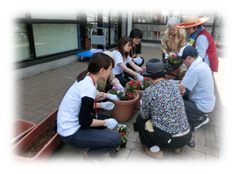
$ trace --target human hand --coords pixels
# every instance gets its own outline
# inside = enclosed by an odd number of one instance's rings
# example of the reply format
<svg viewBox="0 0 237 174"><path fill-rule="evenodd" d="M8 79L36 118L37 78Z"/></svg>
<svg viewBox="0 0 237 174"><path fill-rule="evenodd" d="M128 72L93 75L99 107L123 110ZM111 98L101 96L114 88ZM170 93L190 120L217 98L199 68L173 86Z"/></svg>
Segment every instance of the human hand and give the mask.
<svg viewBox="0 0 237 174"><path fill-rule="evenodd" d="M165 59L168 59L168 53L165 54Z"/></svg>
<svg viewBox="0 0 237 174"><path fill-rule="evenodd" d="M139 74L137 77L139 81L140 80L143 81L144 77L143 76Z"/></svg>
<svg viewBox="0 0 237 174"><path fill-rule="evenodd" d="M112 102L108 101L106 102L101 102L101 108L107 110L112 110L114 107L115 106Z"/></svg>
<svg viewBox="0 0 237 174"><path fill-rule="evenodd" d="M108 94L107 98L113 100L119 100L119 97L118 99L117 95L112 94Z"/></svg>
<svg viewBox="0 0 237 174"><path fill-rule="evenodd" d="M118 86L117 84L117 89L119 89L123 91L123 95L125 95L125 91L124 88L120 83Z"/></svg>
<svg viewBox="0 0 237 174"><path fill-rule="evenodd" d="M142 59L139 57L135 58L134 57L134 62L138 65L140 65L142 63Z"/></svg>
<svg viewBox="0 0 237 174"><path fill-rule="evenodd" d="M113 118L109 118L111 119L106 119L107 122L105 126L107 126L107 128L112 129L119 123Z"/></svg>

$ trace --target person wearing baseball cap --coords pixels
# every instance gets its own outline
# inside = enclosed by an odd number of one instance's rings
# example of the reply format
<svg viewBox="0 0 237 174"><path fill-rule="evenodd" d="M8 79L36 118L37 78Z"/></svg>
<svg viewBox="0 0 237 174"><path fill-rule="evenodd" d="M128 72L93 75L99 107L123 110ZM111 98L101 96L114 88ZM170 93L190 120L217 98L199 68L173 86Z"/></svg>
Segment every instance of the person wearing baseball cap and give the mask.
<svg viewBox="0 0 237 174"><path fill-rule="evenodd" d="M199 17L195 15L191 15L187 17L186 17L183 23L180 23L177 27L177 28L182 29L186 29L187 32L190 36L187 44L192 46L197 49L199 53L198 55L202 58L204 62L208 64L211 69L212 72L218 72L218 56L216 52L217 50L214 39L212 37L209 33L202 25L204 23L210 19L208 17L198 18Z"/></svg>
<svg viewBox="0 0 237 174"><path fill-rule="evenodd" d="M208 114L213 111L215 104L214 84L213 82L212 73L208 65L202 61L202 57L198 56L198 50L193 47L188 45L183 47L178 54L179 55L173 59L177 60L181 59L184 64L188 67L188 70L180 84L177 84L181 92L186 91L183 97L184 101L185 109L188 120L192 130L197 129L203 125L209 122Z"/></svg>

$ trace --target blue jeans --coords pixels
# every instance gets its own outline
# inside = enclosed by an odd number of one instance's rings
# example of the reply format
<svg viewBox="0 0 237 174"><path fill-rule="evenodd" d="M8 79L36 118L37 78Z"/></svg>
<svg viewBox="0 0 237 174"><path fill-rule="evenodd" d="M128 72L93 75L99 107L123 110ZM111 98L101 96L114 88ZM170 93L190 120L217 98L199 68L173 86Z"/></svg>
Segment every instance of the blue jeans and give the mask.
<svg viewBox="0 0 237 174"><path fill-rule="evenodd" d="M87 153L88 157L92 156L97 157L109 152L115 149L120 145L121 141L121 136L117 132L106 130L101 130L102 128L100 127L96 128L90 127L86 128L82 128L80 127L77 132L76 132L72 135L65 137L61 136L63 142L71 146L82 148L90 148ZM97 116L100 118L101 114Z"/></svg>

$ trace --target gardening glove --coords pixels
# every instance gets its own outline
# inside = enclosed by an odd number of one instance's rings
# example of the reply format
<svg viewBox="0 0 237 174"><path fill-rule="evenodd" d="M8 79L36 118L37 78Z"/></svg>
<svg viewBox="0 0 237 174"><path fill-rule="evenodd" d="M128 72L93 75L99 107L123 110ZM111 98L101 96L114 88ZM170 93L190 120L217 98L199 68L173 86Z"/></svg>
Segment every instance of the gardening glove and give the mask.
<svg viewBox="0 0 237 174"><path fill-rule="evenodd" d="M112 94L108 94L107 98L113 100L119 100L119 97L118 99L117 95Z"/></svg>
<svg viewBox="0 0 237 174"><path fill-rule="evenodd" d="M119 87L121 87L119 88L123 91L123 95L125 95L125 91L123 86L120 84L116 86L119 90L118 86Z"/></svg>
<svg viewBox="0 0 237 174"><path fill-rule="evenodd" d="M168 59L168 53L165 54L165 59Z"/></svg>
<svg viewBox="0 0 237 174"><path fill-rule="evenodd" d="M140 104L142 105L142 100L140 100Z"/></svg>
<svg viewBox="0 0 237 174"><path fill-rule="evenodd" d="M179 80L175 80L171 79L169 81L174 83L175 84L179 84Z"/></svg>
<svg viewBox="0 0 237 174"><path fill-rule="evenodd" d="M115 106L112 102L108 101L106 102L101 102L101 108L107 110L112 110L114 107Z"/></svg>
<svg viewBox="0 0 237 174"><path fill-rule="evenodd" d="M104 125L108 127L107 128L111 129L115 128L115 126L119 123L113 118L109 118L111 119L106 119L107 123Z"/></svg>
<svg viewBox="0 0 237 174"><path fill-rule="evenodd" d="M139 74L137 77L139 81L140 80L143 81L144 77L143 76Z"/></svg>
<svg viewBox="0 0 237 174"><path fill-rule="evenodd" d="M140 65L142 63L142 59L139 57L135 58L134 57L134 62L138 65Z"/></svg>

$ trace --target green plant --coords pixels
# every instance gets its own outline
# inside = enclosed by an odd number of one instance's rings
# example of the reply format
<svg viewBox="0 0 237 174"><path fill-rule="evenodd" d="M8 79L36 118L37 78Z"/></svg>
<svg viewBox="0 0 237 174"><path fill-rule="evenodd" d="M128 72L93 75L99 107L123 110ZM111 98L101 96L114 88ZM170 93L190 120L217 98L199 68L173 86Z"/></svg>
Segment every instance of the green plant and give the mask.
<svg viewBox="0 0 237 174"><path fill-rule="evenodd" d="M119 87L117 87L113 86L111 91L108 93L112 94L117 95L120 100L130 100L134 99L135 95L133 93L135 89L131 88L133 87L127 88L126 87L127 91L126 89L125 94L124 96L124 91Z"/></svg>
<svg viewBox="0 0 237 174"><path fill-rule="evenodd" d="M120 125L122 126L118 126L118 129L117 127L118 132L124 132L126 134L128 132L130 132L130 130L126 128L126 125Z"/></svg>
<svg viewBox="0 0 237 174"><path fill-rule="evenodd" d="M148 87L150 86L150 81L148 77L144 77L144 79L141 83L137 81L133 80L131 80L127 83L126 88L130 90L144 90Z"/></svg>
<svg viewBox="0 0 237 174"><path fill-rule="evenodd" d="M167 75L170 75L175 77L174 80L182 80L187 71L181 71L181 69L177 69L176 71L172 71L167 73Z"/></svg>
<svg viewBox="0 0 237 174"><path fill-rule="evenodd" d="M177 64L181 63L181 59L177 60L174 60L174 58L178 55L176 54L172 54L168 56L168 58L169 62L173 64Z"/></svg>

